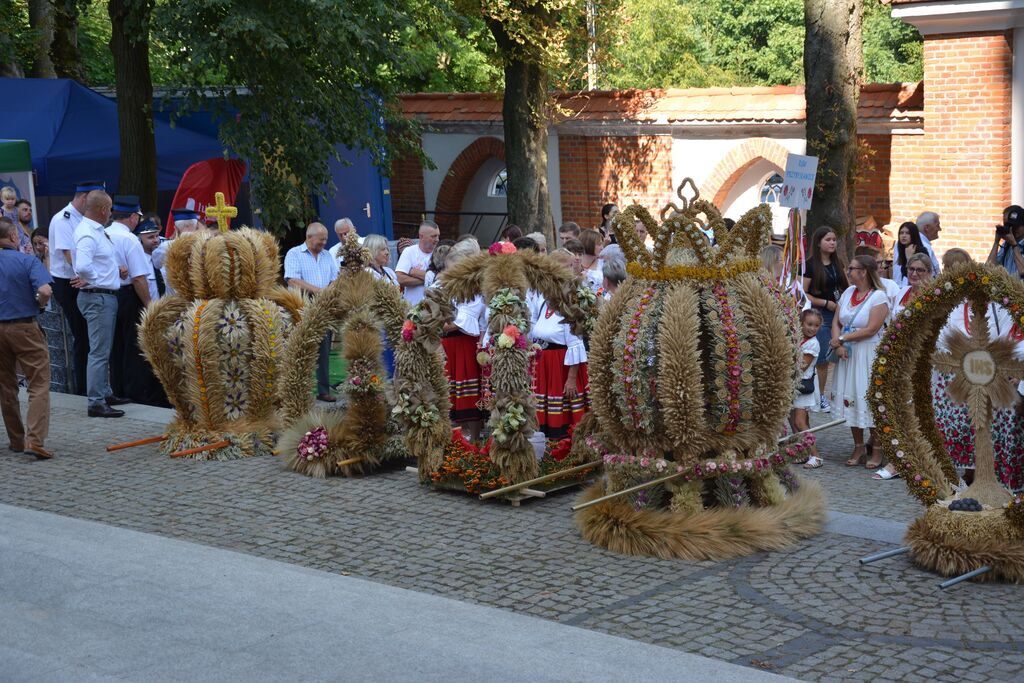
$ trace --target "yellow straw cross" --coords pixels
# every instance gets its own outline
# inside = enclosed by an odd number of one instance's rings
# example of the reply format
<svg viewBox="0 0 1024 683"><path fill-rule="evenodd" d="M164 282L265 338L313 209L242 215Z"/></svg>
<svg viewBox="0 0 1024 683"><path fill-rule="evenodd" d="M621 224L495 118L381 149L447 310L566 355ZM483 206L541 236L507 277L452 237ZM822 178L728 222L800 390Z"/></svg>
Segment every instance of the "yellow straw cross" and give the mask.
<svg viewBox="0 0 1024 683"><path fill-rule="evenodd" d="M215 205L206 208L206 216L216 218L220 232L226 232L230 230L230 219L235 217L239 214L237 207L226 204L224 193L220 192L215 192Z"/></svg>

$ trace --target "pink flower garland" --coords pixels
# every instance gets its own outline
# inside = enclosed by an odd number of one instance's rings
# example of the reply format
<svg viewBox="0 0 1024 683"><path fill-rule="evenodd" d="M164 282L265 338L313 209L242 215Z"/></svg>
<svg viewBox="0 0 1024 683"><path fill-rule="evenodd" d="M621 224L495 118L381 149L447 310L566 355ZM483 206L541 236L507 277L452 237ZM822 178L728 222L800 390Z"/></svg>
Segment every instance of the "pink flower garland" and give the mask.
<svg viewBox="0 0 1024 683"><path fill-rule="evenodd" d="M635 429L640 429L643 417L639 410L640 400L634 386L637 380L635 373L635 344L640 331L640 320L647 309L656 291L655 287L651 286L645 290L631 319L623 355L623 381L627 406Z"/></svg>
<svg viewBox="0 0 1024 683"><path fill-rule="evenodd" d="M734 435L741 420L740 389L742 370L740 360L739 339L733 312L729 303L728 294L724 286L720 283L715 283L713 291L718 301L721 311L721 320L723 333L726 344L726 377L725 382L728 393L728 415L722 433L726 435Z"/></svg>
<svg viewBox="0 0 1024 683"><path fill-rule="evenodd" d="M300 460L312 461L323 457L326 453L328 449L328 432L323 426L319 426L306 432L300 441L297 448L297 453Z"/></svg>

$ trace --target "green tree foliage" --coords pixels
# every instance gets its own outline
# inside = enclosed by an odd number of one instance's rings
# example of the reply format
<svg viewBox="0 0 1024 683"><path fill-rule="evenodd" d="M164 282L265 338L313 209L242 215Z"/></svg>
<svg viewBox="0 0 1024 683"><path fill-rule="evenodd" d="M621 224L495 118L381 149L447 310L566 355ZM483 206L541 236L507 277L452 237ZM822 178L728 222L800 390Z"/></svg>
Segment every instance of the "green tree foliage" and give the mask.
<svg viewBox="0 0 1024 683"><path fill-rule="evenodd" d="M891 17L890 7L874 0L866 0L864 4L863 47L865 70L865 81L871 83L912 82L923 79L923 46L921 37L913 26Z"/></svg>
<svg viewBox="0 0 1024 683"><path fill-rule="evenodd" d="M216 107L222 143L250 163L253 190L267 228L281 232L289 219L305 220L312 217L310 192L321 187L332 193L328 164L338 144L369 151L376 161L383 162L396 140L401 144L404 119L389 103L402 54L386 37L399 35L409 25L400 2L384 3L373 0L181 0L163 5L157 19L157 32L164 43L180 46L171 64L181 72L184 84L202 85L212 78L233 85L221 96L205 102L201 89L191 90L190 105Z"/></svg>
<svg viewBox="0 0 1024 683"><path fill-rule="evenodd" d="M736 80L734 76L711 62L711 55L691 6L676 0L627 0L621 7L621 19L601 73L601 86L611 88L642 87L646 88L701 87L732 84Z"/></svg>
<svg viewBox="0 0 1024 683"><path fill-rule="evenodd" d="M603 19L619 25L613 45L606 53L603 87L696 87L738 85L787 85L803 83L802 61L804 36L803 0L622 0L618 13L607 12ZM913 27L891 16L891 8L877 0L864 0L864 57L867 82L919 81L923 75L921 37Z"/></svg>

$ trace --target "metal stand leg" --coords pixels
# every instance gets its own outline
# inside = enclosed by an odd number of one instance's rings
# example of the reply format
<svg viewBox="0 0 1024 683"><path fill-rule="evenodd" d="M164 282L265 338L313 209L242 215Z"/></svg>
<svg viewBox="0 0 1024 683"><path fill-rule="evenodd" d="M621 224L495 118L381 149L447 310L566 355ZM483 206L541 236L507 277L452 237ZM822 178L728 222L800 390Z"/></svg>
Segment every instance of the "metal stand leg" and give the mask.
<svg viewBox="0 0 1024 683"><path fill-rule="evenodd" d="M860 564L867 564L891 557L906 553L910 550L909 546L906 546L884 551L864 557L859 560Z"/></svg>
<svg viewBox="0 0 1024 683"><path fill-rule="evenodd" d="M956 585L962 582L983 574L991 570L991 567L986 565L961 575L940 583L939 585L940 589L945 589Z"/></svg>

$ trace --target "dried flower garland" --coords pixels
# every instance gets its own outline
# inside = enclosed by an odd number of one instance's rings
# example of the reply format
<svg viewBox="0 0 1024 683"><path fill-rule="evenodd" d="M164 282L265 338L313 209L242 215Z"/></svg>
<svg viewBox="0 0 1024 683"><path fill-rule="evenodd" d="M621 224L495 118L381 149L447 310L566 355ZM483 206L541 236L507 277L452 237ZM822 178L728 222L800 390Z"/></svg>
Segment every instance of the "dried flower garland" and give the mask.
<svg viewBox="0 0 1024 683"><path fill-rule="evenodd" d="M873 368L869 401L876 424L882 433L881 446L886 456L905 480L911 493L928 506L948 496L951 485L957 478L935 423L930 394L931 350L951 311L965 300L1001 303L1012 315L1015 323L1024 325L1024 285L1001 269L968 262L948 270L935 280L891 323L880 343ZM1022 518L1013 504L1006 508L1005 515L1012 521ZM906 392L908 385L913 391L913 402L907 402Z"/></svg>
<svg viewBox="0 0 1024 683"><path fill-rule="evenodd" d="M322 426L318 426L309 431L305 432L296 449L296 455L300 460L311 461L321 459L327 455L328 449L328 434L326 429Z"/></svg>

